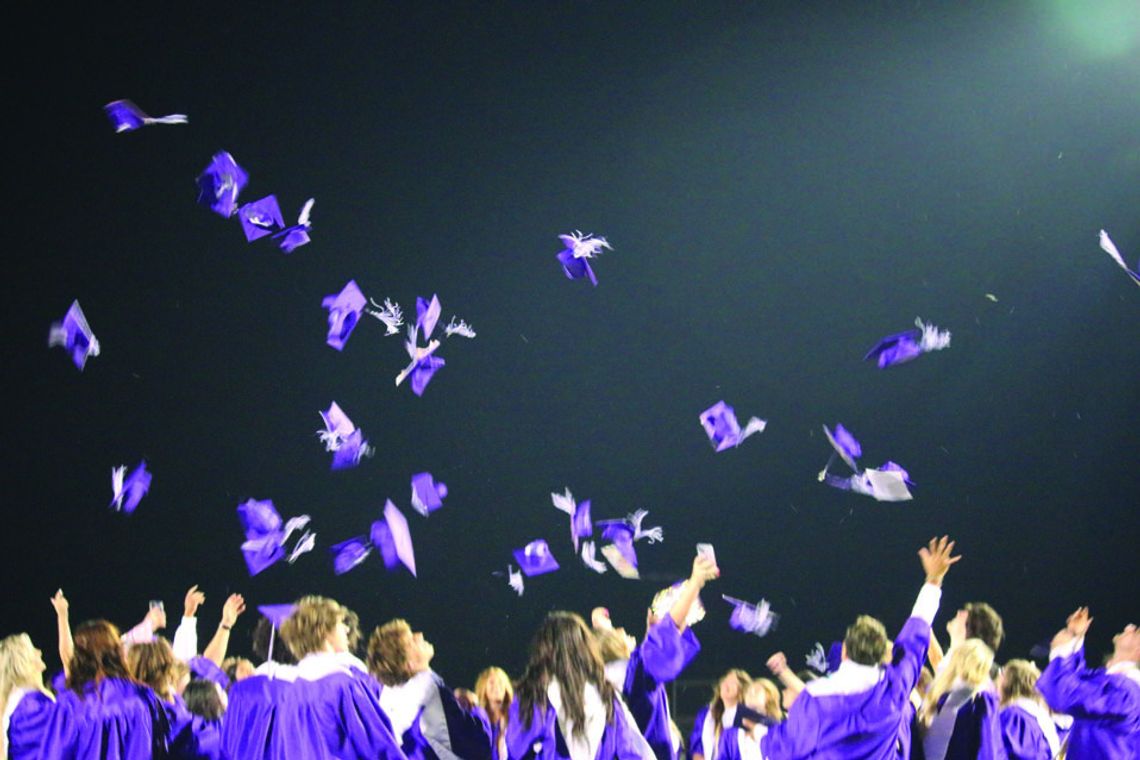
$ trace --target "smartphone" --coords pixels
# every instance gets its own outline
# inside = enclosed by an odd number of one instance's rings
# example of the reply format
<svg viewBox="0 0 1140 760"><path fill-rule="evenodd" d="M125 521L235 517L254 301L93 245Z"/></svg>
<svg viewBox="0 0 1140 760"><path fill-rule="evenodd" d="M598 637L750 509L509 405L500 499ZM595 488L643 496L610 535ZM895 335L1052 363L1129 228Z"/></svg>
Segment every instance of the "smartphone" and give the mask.
<svg viewBox="0 0 1140 760"><path fill-rule="evenodd" d="M164 604L162 600L149 600L149 608L152 609L158 608L156 609L164 610Z"/></svg>
<svg viewBox="0 0 1140 760"><path fill-rule="evenodd" d="M697 555L707 558L715 566L717 566L714 548L711 544L705 543L698 543L696 546Z"/></svg>

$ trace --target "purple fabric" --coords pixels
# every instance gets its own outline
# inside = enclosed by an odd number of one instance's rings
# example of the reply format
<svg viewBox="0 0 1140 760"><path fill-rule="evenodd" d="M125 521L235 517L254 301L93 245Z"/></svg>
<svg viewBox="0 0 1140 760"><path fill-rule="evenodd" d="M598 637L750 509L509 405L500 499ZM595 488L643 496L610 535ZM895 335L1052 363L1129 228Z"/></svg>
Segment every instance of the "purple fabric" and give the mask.
<svg viewBox="0 0 1140 760"><path fill-rule="evenodd" d="M1005 752L1002 741L999 714L998 698L992 691L982 690L958 709L953 731L945 756L946 760L1005 760Z"/></svg>
<svg viewBox="0 0 1140 760"><path fill-rule="evenodd" d="M999 715L1004 749L1009 760L1051 760L1052 756L1049 744L1035 716L1015 705L1010 705L1002 710Z"/></svg>
<svg viewBox="0 0 1140 760"><path fill-rule="evenodd" d="M1068 739L1068 759L1140 757L1140 685L1123 674L1108 674L1104 669L1087 669L1082 649L1071 656L1052 659L1038 681L1037 688L1054 711L1071 715L1074 720Z"/></svg>
<svg viewBox="0 0 1140 760"><path fill-rule="evenodd" d="M882 368L911 361L921 355L922 351L919 342L922 335L921 330L912 329L904 332L882 338L864 355L864 360L876 358L878 367Z"/></svg>
<svg viewBox="0 0 1140 760"><path fill-rule="evenodd" d="M586 258L575 258L571 249L565 249L556 255L558 260L562 266L564 272L569 279L575 279L588 278L595 287L597 286L597 278Z"/></svg>
<svg viewBox="0 0 1140 760"><path fill-rule="evenodd" d="M331 294L322 299L321 306L329 310L326 343L340 352L358 323L367 301L355 280L349 280L338 294Z"/></svg>
<svg viewBox="0 0 1140 760"><path fill-rule="evenodd" d="M631 654L623 687L623 696L638 727L648 742L658 760L677 760L670 730L670 719L665 684L675 680L700 650L699 642L689 627L680 632L671 616L666 617L648 629L645 640Z"/></svg>
<svg viewBox="0 0 1140 760"><path fill-rule="evenodd" d="M82 696L71 690L61 693L45 730L40 757L62 760L73 758L102 758L106 760L144 760L165 756L168 727L166 715L159 700L148 687L123 679L109 678L86 687Z"/></svg>
<svg viewBox="0 0 1140 760"><path fill-rule="evenodd" d="M211 720L195 715L183 727L179 734L173 737L170 752L170 756L179 760L237 760L225 751L222 741L222 719Z"/></svg>
<svg viewBox="0 0 1140 760"><path fill-rule="evenodd" d="M23 694L11 715L6 737L9 760L30 760L38 757L39 749L54 707L54 701L47 695L38 691L29 691Z"/></svg>
<svg viewBox="0 0 1140 760"><path fill-rule="evenodd" d="M229 693L229 704L222 726L221 737L223 750L232 758L246 760L283 760L283 754L272 746L275 729L280 730L280 713L286 690L291 686L289 681L267 675L255 674L235 683Z"/></svg>
<svg viewBox="0 0 1140 760"><path fill-rule="evenodd" d="M281 229L284 225L282 214L277 200L274 195L270 195L256 201L243 205L238 211L239 220L248 242L252 242Z"/></svg>
<svg viewBox="0 0 1140 760"><path fill-rule="evenodd" d="M452 690L447 686L438 674L430 673L431 677L438 694L448 735L448 742L453 753L463 760L492 760L492 731L485 712L476 705L466 711L457 701ZM421 717L426 707L422 703L419 707L419 714L400 738L401 748L409 760L440 760L421 730Z"/></svg>
<svg viewBox="0 0 1140 760"><path fill-rule="evenodd" d="M223 689L228 691L230 687L230 679L222 669L212 661L203 656L195 656L188 661L187 664L193 677L210 681L217 684Z"/></svg>
<svg viewBox="0 0 1140 760"><path fill-rule="evenodd" d="M507 731L508 760L569 760L569 752L559 728L555 711L549 704L543 711L536 705L529 726L523 724L518 701L514 701L511 705ZM606 726L594 760L642 760L636 726L629 723L616 695L613 708L614 722Z"/></svg>
<svg viewBox="0 0 1140 760"><path fill-rule="evenodd" d="M209 207L216 213L226 218L230 217L235 213L238 195L248 182L249 176L236 162L228 152L222 151L213 156L210 164L197 180L199 190L198 203Z"/></svg>
<svg viewBox="0 0 1140 760"><path fill-rule="evenodd" d="M882 667L883 677L871 688L860 692L814 696L808 688L798 696L785 722L773 726L760 743L765 758L814 758L818 760L844 760L896 758L901 724L905 717L910 694L917 680L930 638L930 626L920 617L911 617L896 637L892 664Z"/></svg>
<svg viewBox="0 0 1140 760"><path fill-rule="evenodd" d="M703 740L703 728L705 720L709 712L709 706L705 705L698 712L696 716L693 730L690 735L688 755L689 760L698 755L704 755Z"/></svg>

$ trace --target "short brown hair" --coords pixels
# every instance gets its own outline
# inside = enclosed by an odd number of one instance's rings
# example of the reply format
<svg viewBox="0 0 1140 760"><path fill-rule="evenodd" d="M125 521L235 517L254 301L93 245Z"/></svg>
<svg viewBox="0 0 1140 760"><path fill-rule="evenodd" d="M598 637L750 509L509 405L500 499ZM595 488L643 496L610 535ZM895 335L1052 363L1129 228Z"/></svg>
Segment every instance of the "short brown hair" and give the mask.
<svg viewBox="0 0 1140 760"><path fill-rule="evenodd" d="M860 615L851 626L847 628L844 643L847 659L859 664L874 666L881 664L888 648L889 642L884 625L876 619L867 615Z"/></svg>
<svg viewBox="0 0 1140 760"><path fill-rule="evenodd" d="M995 654L1004 639L1004 631L1002 618L989 604L982 602L970 602L963 606L967 613L966 628L966 638L976 638L982 640Z"/></svg>
<svg viewBox="0 0 1140 760"><path fill-rule="evenodd" d="M367 659L369 670L384 686L397 686L406 682L414 675L407 661L407 642L412 638L412 632L408 623L403 619L397 618L377 627L371 635L368 644Z"/></svg>
<svg viewBox="0 0 1140 760"><path fill-rule="evenodd" d="M291 652L299 659L322 649L329 635L333 633L338 623L344 621L346 612L345 608L334 600L318 596L305 596L298 601L294 612L280 625L280 634Z"/></svg>

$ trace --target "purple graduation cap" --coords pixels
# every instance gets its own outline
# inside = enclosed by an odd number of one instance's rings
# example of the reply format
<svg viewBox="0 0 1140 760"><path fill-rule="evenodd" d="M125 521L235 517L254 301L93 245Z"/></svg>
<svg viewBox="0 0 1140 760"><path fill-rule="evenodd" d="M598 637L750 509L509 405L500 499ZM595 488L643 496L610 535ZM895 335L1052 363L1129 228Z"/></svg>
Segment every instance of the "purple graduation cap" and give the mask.
<svg viewBox="0 0 1140 760"><path fill-rule="evenodd" d="M242 552L251 576L255 576L285 557L284 547L279 543L274 535L264 535L247 539L242 545Z"/></svg>
<svg viewBox="0 0 1140 760"><path fill-rule="evenodd" d="M307 232L311 229L310 214L315 201L311 197L304 205L299 215L297 224L275 233L273 237L279 240L278 246L287 254L311 241Z"/></svg>
<svg viewBox="0 0 1140 760"><path fill-rule="evenodd" d="M445 360L434 355L440 344L438 340L432 340L426 347L417 347L416 342L416 334L419 324L419 319L416 325L409 326L409 338L404 344L410 358L410 362L396 377L395 383L398 387L405 379L410 377L411 388L417 396L421 396L435 373L445 365Z"/></svg>
<svg viewBox="0 0 1140 760"><path fill-rule="evenodd" d="M292 615L296 608L296 604L279 604L275 605L261 605L257 607L259 611L271 624L271 631L266 660L273 661L272 653L275 640L275 633L287 618Z"/></svg>
<svg viewBox="0 0 1140 760"><path fill-rule="evenodd" d="M722 594L722 599L732 604L734 608L731 614L729 624L734 629L762 637L774 630L779 619L779 615L771 611L769 603L762 598L757 605Z"/></svg>
<svg viewBox="0 0 1140 760"><path fill-rule="evenodd" d="M385 506L383 520L374 522L371 527L371 543L380 549L386 566L390 570L402 563L415 578L416 574L415 556L407 520L393 503L387 499Z"/></svg>
<svg viewBox="0 0 1140 760"><path fill-rule="evenodd" d="M878 501L894 502L911 500L913 497L907 486L910 482L907 478L906 471L894 464L897 469L867 468L850 476L844 477L834 475L825 471L822 479L827 485L842 490L846 490L870 496Z"/></svg>
<svg viewBox="0 0 1140 760"><path fill-rule="evenodd" d="M559 565L551 552L547 542L543 539L535 539L522 548L513 550L513 555L518 563L522 573L529 577L552 572L559 569Z"/></svg>
<svg viewBox="0 0 1140 760"><path fill-rule="evenodd" d="M908 362L925 353L949 347L951 340L951 332L940 330L932 324L925 324L919 317L915 321L916 328L882 338L864 355L864 360L875 358L879 369Z"/></svg>
<svg viewBox="0 0 1140 760"><path fill-rule="evenodd" d="M256 500L251 498L236 508L244 530L247 535L264 535L277 532L281 530L283 522L272 500Z"/></svg>
<svg viewBox="0 0 1140 760"><path fill-rule="evenodd" d="M1137 285L1140 285L1140 262L1135 270L1130 269L1115 245L1103 228L1099 233L1099 240L1101 249L1110 255Z"/></svg>
<svg viewBox="0 0 1140 760"><path fill-rule="evenodd" d="M343 350L345 344L356 326L368 302L354 280L350 280L339 293L326 296L321 303L322 307L329 310L327 344L339 351Z"/></svg>
<svg viewBox="0 0 1140 760"><path fill-rule="evenodd" d="M430 472L423 472L411 476L411 503L413 508L426 518L431 512L441 508L443 499L449 494L445 483L435 481Z"/></svg>
<svg viewBox="0 0 1140 760"><path fill-rule="evenodd" d="M441 313L441 305L437 295L433 294L430 302L421 297L416 298L416 310L417 314L416 325L417 330L421 332L425 341L430 339Z"/></svg>
<svg viewBox="0 0 1140 760"><path fill-rule="evenodd" d="M852 470L859 471L856 461L862 454L861 445L843 425L836 423L834 433L824 424L823 430L829 442L835 451Z"/></svg>
<svg viewBox="0 0 1140 760"><path fill-rule="evenodd" d="M598 286L596 276L589 264L588 259L600 255L603 249L613 250L604 237L595 237L591 234L583 235L579 230L572 233L558 236L565 248L555 256L562 267L564 272L569 279L577 279L588 278L594 286Z"/></svg>
<svg viewBox="0 0 1140 760"><path fill-rule="evenodd" d="M226 218L230 217L236 212L238 195L248 182L248 175L236 162L230 153L222 151L213 156L210 164L197 179L199 190L198 203L209 207L216 213Z"/></svg>
<svg viewBox="0 0 1140 760"><path fill-rule="evenodd" d="M350 571L365 561L373 549L364 536L360 536L337 544L331 547L329 551L333 558L334 571L336 575L341 575Z"/></svg>
<svg viewBox="0 0 1140 760"><path fill-rule="evenodd" d="M148 492L151 484L152 476L146 469L146 464L144 459L124 480L126 467L122 466L112 469L113 498L109 506L110 508L130 514L134 512L141 500Z"/></svg>
<svg viewBox="0 0 1140 760"><path fill-rule="evenodd" d="M719 452L731 447L739 446L746 438L757 432L763 432L766 427L767 422L756 417L750 418L745 428L741 429L733 408L722 400L702 412L699 419L714 449Z"/></svg>
<svg viewBox="0 0 1140 760"><path fill-rule="evenodd" d="M87 359L92 356L98 356L100 352L100 344L93 334L79 303L76 299L69 308L62 321L52 324L49 331L48 347L62 346L71 356L73 362L80 370L84 369Z"/></svg>
<svg viewBox="0 0 1140 760"><path fill-rule="evenodd" d="M185 124L189 122L187 116L182 114L172 114L160 117L149 117L130 100L117 100L104 105L105 112L115 128L116 133L132 131L146 125L157 124Z"/></svg>
<svg viewBox="0 0 1140 760"><path fill-rule="evenodd" d="M635 530L626 520L604 520L597 523L602 529L602 539L611 541L620 553L631 566L636 568L638 564L636 553L634 547Z"/></svg>
<svg viewBox="0 0 1140 760"><path fill-rule="evenodd" d="M358 429L334 400L328 410L320 414L326 426L326 430L318 430L317 434L325 445L327 451L334 452L331 469L338 470L354 467L359 464L362 457L371 455L374 451L363 437L363 433Z"/></svg>
<svg viewBox="0 0 1140 760"><path fill-rule="evenodd" d="M273 194L258 200L244 205L238 211L238 216L247 241L251 242L271 234L285 226L277 199Z"/></svg>
<svg viewBox="0 0 1140 760"><path fill-rule="evenodd" d="M285 545L292 534L299 529L303 532L290 554L289 561L293 562L299 555L312 549L315 543L315 534L304 529L310 520L308 514L295 517L283 522L271 499L260 501L251 498L238 506L237 511L242 524L246 539L241 548L251 576L256 575L277 562L286 557Z"/></svg>
<svg viewBox="0 0 1140 760"><path fill-rule="evenodd" d="M570 516L571 524L571 535L576 553L579 549L579 539L591 537L593 533L593 526L591 518L591 507L590 500L585 500L580 503L576 502L568 486L563 494L551 493L553 505L559 510L564 512Z"/></svg>

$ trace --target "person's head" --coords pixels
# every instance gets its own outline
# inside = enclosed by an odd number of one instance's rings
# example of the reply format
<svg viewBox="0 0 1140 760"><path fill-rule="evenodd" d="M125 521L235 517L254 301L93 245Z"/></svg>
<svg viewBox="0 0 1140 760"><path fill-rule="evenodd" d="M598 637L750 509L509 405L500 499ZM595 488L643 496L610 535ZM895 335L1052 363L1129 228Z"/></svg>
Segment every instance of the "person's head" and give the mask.
<svg viewBox="0 0 1140 760"><path fill-rule="evenodd" d="M348 627L346 621L347 610L334 600L318 596L306 596L298 601L294 612L280 625L279 634L296 658L301 658L316 653L342 653L348 651Z"/></svg>
<svg viewBox="0 0 1140 760"><path fill-rule="evenodd" d="M751 684L752 680L748 673L740 669L733 669L726 672L717 682L714 697L714 704L718 702L725 706L733 706L741 701L745 691Z"/></svg>
<svg viewBox="0 0 1140 760"><path fill-rule="evenodd" d="M42 675L46 668L40 650L35 647L27 634L12 634L0 641L0 705L3 705L12 689L22 688L44 690Z"/></svg>
<svg viewBox="0 0 1140 760"><path fill-rule="evenodd" d="M609 629L613 628L609 611L606 607L594 607L591 613L591 626L596 631Z"/></svg>
<svg viewBox="0 0 1140 760"><path fill-rule="evenodd" d="M742 701L748 707L771 717L778 719L782 718L780 691L774 682L766 678L756 678L745 690Z"/></svg>
<svg viewBox="0 0 1140 760"><path fill-rule="evenodd" d="M345 623L348 628L347 639L348 651L354 654L358 654L363 636L361 628L358 614L352 609L345 607Z"/></svg>
<svg viewBox="0 0 1140 760"><path fill-rule="evenodd" d="M1006 705L1017 699L1025 698L1040 701L1040 696L1036 688L1036 683L1041 673L1034 663L1023 659L1015 659L1008 662L1003 669L997 683L1002 704Z"/></svg>
<svg viewBox="0 0 1140 760"><path fill-rule="evenodd" d="M1114 649L1112 657L1113 662L1140 662L1140 630L1135 624L1130 624L1112 638Z"/></svg>
<svg viewBox="0 0 1140 760"><path fill-rule="evenodd" d="M284 664L294 664L296 660L288 645L283 639L279 629L275 631L273 622L262 616L255 624L251 636L251 646L253 654L260 662L268 661L271 653L274 661ZM272 640L272 652L270 652L270 644Z"/></svg>
<svg viewBox="0 0 1140 760"><path fill-rule="evenodd" d="M385 686L396 686L404 683L418 673L428 669L434 653L434 647L425 640L421 632L414 632L404 619L393 619L375 629L369 639L367 657L369 671Z"/></svg>
<svg viewBox="0 0 1140 760"><path fill-rule="evenodd" d="M137 680L149 686L164 700L171 700L176 689L177 670L175 665L176 661L170 644L164 638L159 638L154 641L133 644L127 652L127 666Z"/></svg>
<svg viewBox="0 0 1140 760"><path fill-rule="evenodd" d="M245 658L235 656L226 658L222 663L222 669L230 681L231 685L254 674L255 668L252 662Z"/></svg>
<svg viewBox="0 0 1140 760"><path fill-rule="evenodd" d="M228 699L225 691L215 682L204 679L194 679L186 686L183 697L187 710L193 714L209 720L217 720L223 716L227 708Z"/></svg>
<svg viewBox="0 0 1140 760"><path fill-rule="evenodd" d="M484 709L492 719L499 717L505 717L513 700L514 693L510 679L506 672L498 667L489 667L480 673L475 683L475 692L478 705Z"/></svg>
<svg viewBox="0 0 1140 760"><path fill-rule="evenodd" d="M978 638L970 638L953 648L948 656L945 668L936 675L924 698L920 712L924 724L929 726L938 711L940 699L958 684L976 691L984 686L988 681L994 657L992 650Z"/></svg>
<svg viewBox="0 0 1140 760"><path fill-rule="evenodd" d="M113 624L105 620L96 620L83 623L73 631L73 651L67 678L67 688L80 693L88 684L96 684L106 678L118 678L131 679L132 675L124 660L120 632Z"/></svg>
<svg viewBox="0 0 1140 760"><path fill-rule="evenodd" d="M965 605L963 609L966 613L965 624L965 637L980 639L992 652L996 653L1004 639L1004 630L1002 618L990 605L984 602L970 602Z"/></svg>
<svg viewBox="0 0 1140 760"><path fill-rule="evenodd" d="M612 724L614 690L605 677L605 668L595 638L580 616L572 612L554 611L547 615L531 642L527 667L517 685L519 712L528 729L536 707L543 709L547 706L547 688L552 680L558 680L564 712L574 726L573 733L576 738L585 738L585 717L584 700L586 684L590 684L598 691L605 706L607 724Z"/></svg>
<svg viewBox="0 0 1140 760"><path fill-rule="evenodd" d="M880 621L868 615L860 615L847 629L843 644L843 658L861 665L876 666L883 662L888 653L890 641L887 636L886 629Z"/></svg>
<svg viewBox="0 0 1140 760"><path fill-rule="evenodd" d="M605 663L629 659L635 646L632 637L628 636L623 628L611 628L594 631L602 658Z"/></svg>

